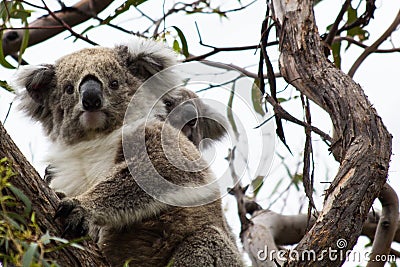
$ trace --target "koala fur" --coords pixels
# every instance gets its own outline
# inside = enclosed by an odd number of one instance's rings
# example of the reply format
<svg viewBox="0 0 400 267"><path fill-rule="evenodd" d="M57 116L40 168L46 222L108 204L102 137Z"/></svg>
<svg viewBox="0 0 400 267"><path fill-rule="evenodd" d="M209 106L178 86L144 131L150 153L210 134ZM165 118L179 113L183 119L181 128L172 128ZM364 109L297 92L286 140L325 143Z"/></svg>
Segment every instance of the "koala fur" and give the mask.
<svg viewBox="0 0 400 267"><path fill-rule="evenodd" d="M209 140L221 140L230 128L223 116L216 112L206 104L193 92L184 88L177 88L173 94L166 94L163 98L163 103L165 104L167 113L166 121L179 130L186 136L199 148L201 141L209 141L201 143L205 148L210 144Z"/></svg>
<svg viewBox="0 0 400 267"><path fill-rule="evenodd" d="M52 175L50 186L64 195L55 215L63 220L67 237L88 234L96 241L104 255L112 266L122 266L127 260L133 266L242 266L240 255L224 218L220 200L216 200L204 205L194 206L198 202L219 195L213 188L205 190L202 186L209 184L214 178L197 149L199 133L195 136L170 122L164 106L158 105L150 119L131 128L127 132L128 148L132 153L130 158L124 158L122 144L122 130L125 112L132 97L146 79L177 63L173 52L157 42L141 39L136 39L129 44L110 48L99 47L84 49L61 58L54 64L26 67L20 70L17 76L17 86L24 88L19 96L21 109L35 120L40 122L52 142L51 150L48 156ZM174 191L154 185L156 197L147 194L137 183L141 181L153 181L154 169L167 181L183 186L199 186L197 192ZM196 162L201 168L191 172L176 167L165 154L163 140L172 147L169 151L179 163ZM181 204L176 206L166 204L158 199L169 199ZM171 73L162 82L175 79ZM179 94L172 93L170 99L179 99ZM196 132L196 124L191 124L191 131ZM144 96L142 102L145 107L148 100ZM143 138L146 150L141 148ZM201 134L207 136L207 130ZM210 131L214 134L219 131Z"/></svg>

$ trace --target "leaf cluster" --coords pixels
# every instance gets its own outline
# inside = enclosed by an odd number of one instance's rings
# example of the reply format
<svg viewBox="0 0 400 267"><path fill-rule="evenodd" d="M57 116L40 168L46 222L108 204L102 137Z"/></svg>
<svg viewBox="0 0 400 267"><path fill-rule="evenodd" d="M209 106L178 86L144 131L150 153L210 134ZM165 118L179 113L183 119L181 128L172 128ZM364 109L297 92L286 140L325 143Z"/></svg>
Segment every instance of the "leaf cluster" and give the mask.
<svg viewBox="0 0 400 267"><path fill-rule="evenodd" d="M31 202L19 189L13 186L10 182L15 174L12 168L10 161L5 158L0 159L0 255L0 265L5 266L21 266L25 267L34 266L59 266L56 261L49 259L51 252L65 247L69 245L83 249L81 246L67 240L53 236L48 232L42 233L36 221Z"/></svg>

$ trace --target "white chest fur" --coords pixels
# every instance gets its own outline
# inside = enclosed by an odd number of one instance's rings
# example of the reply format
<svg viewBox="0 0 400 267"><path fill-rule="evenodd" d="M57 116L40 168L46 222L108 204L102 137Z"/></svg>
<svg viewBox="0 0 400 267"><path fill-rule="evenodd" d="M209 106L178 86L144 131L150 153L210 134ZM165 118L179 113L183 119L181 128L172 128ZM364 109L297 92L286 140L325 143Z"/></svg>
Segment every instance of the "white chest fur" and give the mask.
<svg viewBox="0 0 400 267"><path fill-rule="evenodd" d="M73 145L68 145L56 143L52 147L47 159L51 167L51 171L53 174L53 178L49 186L56 191L65 193L68 196L76 196L85 192L99 182L105 179L107 174L113 166L116 154L121 142L121 129L119 129L106 136L83 142Z"/></svg>

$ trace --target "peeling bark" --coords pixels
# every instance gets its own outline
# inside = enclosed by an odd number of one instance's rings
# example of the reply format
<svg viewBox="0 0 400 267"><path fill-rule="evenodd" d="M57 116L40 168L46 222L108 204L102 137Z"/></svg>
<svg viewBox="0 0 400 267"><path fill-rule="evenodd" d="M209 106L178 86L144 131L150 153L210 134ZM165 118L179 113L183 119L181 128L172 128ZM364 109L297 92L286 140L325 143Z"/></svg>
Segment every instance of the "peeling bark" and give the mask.
<svg viewBox="0 0 400 267"><path fill-rule="evenodd" d="M281 27L279 32L280 40L280 55L279 64L282 76L302 93L329 113L333 123L335 135L332 151L336 159L340 160L340 166L337 174L326 193L323 209L312 229L305 235L296 248L296 252L314 251L321 260L312 260L303 259L289 261L290 266L309 266L313 265L326 266L338 266L346 259L330 259L322 252L338 248L336 242L340 239L346 240L347 245L343 250L351 249L356 242L373 201L377 198L386 181L391 153L391 136L386 129L376 111L366 97L361 87L348 76L326 59L315 22L313 10L313 1L309 0L287 1L280 1L273 1L276 18Z"/></svg>

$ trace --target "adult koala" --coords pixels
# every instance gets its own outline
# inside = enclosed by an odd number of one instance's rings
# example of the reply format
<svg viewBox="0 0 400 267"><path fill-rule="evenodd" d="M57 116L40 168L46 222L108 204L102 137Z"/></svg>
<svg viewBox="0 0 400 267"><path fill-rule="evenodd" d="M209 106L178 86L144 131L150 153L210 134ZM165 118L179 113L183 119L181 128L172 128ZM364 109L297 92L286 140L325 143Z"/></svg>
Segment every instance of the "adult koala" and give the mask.
<svg viewBox="0 0 400 267"><path fill-rule="evenodd" d="M134 266L242 266L241 259L224 218L217 191L207 186L214 179L194 144L168 121L166 112L163 105L157 105L146 123L136 120L124 130L124 146L122 146L122 132L125 112L132 97L147 78L175 64L175 54L159 43L142 39L137 39L128 45L117 46L113 49L100 47L85 49L61 58L53 65L32 66L21 69L17 76L17 85L27 89L20 92L21 107L30 117L40 122L53 143L52 150L48 155L53 178L50 185L54 190L64 193L66 197L61 201L55 216L64 219L67 235L83 235L87 233L95 240L112 266L120 266L128 260ZM155 173L181 189L159 187ZM144 106L136 107L139 111L148 104L147 93L135 94ZM186 171L175 164L185 166L193 161L199 167L194 171ZM147 194L137 183L150 183L153 190L153 195ZM168 152L177 162L171 163L165 152L165 141L169 146ZM162 80L168 84L168 79L175 79L173 73L167 73ZM128 150L129 158L124 159L122 149ZM171 202L181 204L176 206L164 203ZM197 207L195 203L208 203Z"/></svg>

